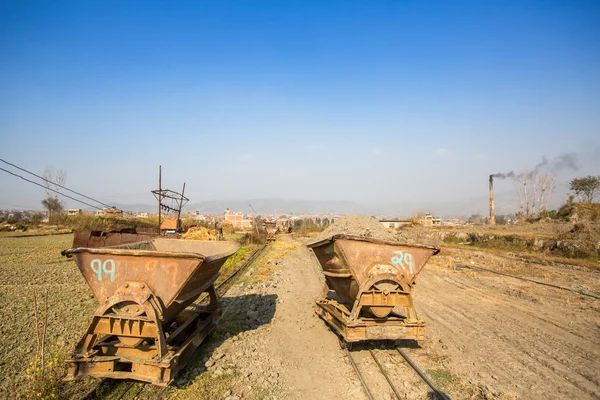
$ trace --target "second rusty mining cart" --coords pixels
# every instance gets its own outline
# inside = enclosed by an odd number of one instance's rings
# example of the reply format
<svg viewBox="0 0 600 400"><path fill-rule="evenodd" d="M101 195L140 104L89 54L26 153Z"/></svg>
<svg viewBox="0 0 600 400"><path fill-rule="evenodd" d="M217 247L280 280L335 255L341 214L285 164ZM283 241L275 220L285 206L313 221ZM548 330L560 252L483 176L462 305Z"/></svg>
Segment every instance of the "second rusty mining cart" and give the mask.
<svg viewBox="0 0 600 400"><path fill-rule="evenodd" d="M67 380L77 379L87 376L118 379L134 379L164 386L169 384L192 356L194 351L215 327L221 315L220 304L214 285L221 267L229 256L236 252L240 245L231 242L154 239L155 240L102 248L72 248L64 252L65 256L74 258L81 272L99 305L86 332L67 361L69 365ZM193 303L203 292L210 296L210 303L203 306Z"/></svg>
<svg viewBox="0 0 600 400"><path fill-rule="evenodd" d="M438 253L439 249L429 246L397 243L344 235L335 236L309 244L320 264L326 281L322 294L316 302L315 312L347 342L355 342L367 340L424 339L424 321L418 319L411 296L411 290L417 276L430 256Z"/></svg>
<svg viewBox="0 0 600 400"><path fill-rule="evenodd" d="M267 242L275 241L275 235L278 231L278 229L277 225L275 221L265 221L263 224L265 229L267 233Z"/></svg>

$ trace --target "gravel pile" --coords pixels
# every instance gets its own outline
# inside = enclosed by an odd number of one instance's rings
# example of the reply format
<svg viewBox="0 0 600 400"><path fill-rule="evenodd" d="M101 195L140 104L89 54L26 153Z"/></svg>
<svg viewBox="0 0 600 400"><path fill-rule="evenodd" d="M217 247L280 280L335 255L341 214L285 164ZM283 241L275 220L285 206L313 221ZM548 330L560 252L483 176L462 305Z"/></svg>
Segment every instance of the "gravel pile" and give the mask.
<svg viewBox="0 0 600 400"><path fill-rule="evenodd" d="M358 215L347 216L336 219L334 223L316 237L315 242L325 239L337 234L343 234L389 241L397 241L396 237L384 227L381 224L377 219Z"/></svg>

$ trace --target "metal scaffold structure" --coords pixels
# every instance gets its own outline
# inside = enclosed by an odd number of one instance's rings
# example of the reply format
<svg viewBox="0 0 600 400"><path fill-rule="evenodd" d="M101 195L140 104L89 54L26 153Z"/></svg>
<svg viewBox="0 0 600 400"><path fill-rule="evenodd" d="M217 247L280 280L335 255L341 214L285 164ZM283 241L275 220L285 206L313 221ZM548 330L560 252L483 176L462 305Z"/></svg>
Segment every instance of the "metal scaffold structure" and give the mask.
<svg viewBox="0 0 600 400"><path fill-rule="evenodd" d="M160 234L161 220L163 211L167 213L172 212L177 213L177 227L180 228L180 219L182 207L190 200L184 196L185 188L185 181L181 193L171 190L162 188L162 166L159 166L159 185L158 189L152 191L152 193L158 201L158 231Z"/></svg>

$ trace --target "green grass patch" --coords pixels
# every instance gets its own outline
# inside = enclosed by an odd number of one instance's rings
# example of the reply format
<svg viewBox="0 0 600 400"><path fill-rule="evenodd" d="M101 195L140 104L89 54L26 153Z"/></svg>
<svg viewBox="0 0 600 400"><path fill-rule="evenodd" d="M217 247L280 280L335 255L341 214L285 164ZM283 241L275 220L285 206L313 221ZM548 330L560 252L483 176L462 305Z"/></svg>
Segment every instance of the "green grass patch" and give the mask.
<svg viewBox="0 0 600 400"><path fill-rule="evenodd" d="M442 390L446 390L457 384L460 380L448 371L443 369L431 369L427 371L428 375L433 382L437 386Z"/></svg>
<svg viewBox="0 0 600 400"><path fill-rule="evenodd" d="M226 397L237 381L235 373L225 374L218 376L205 372L199 375L186 387L176 391L170 398L179 399L222 399Z"/></svg>

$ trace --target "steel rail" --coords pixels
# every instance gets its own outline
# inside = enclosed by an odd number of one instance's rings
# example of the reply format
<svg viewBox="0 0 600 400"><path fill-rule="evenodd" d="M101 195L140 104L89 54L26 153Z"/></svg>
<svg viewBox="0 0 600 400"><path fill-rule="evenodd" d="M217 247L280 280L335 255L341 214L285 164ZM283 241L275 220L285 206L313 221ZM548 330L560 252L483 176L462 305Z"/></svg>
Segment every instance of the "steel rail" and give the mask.
<svg viewBox="0 0 600 400"><path fill-rule="evenodd" d="M259 257L268 245L267 243L260 248L255 251L249 258L250 259L246 260L242 266L231 274L225 279L217 285L215 286L215 290L217 290L229 281L243 270L253 264L255 260ZM208 296L208 294L204 294L204 295L200 297L197 301L199 303L205 300Z"/></svg>
<svg viewBox="0 0 600 400"><path fill-rule="evenodd" d="M216 291L240 272L248 267L253 264L256 259L261 255L268 245L268 243L255 251L241 267L231 274L224 280L214 287ZM170 386L166 386L156 396L155 400L161 400L170 388ZM232 304L231 302L225 309L222 314L221 318L225 315L227 311ZM202 299L201 298L199 302L205 299L209 295L204 295Z"/></svg>
<svg viewBox="0 0 600 400"><path fill-rule="evenodd" d="M169 386L166 386L158 393L156 398L154 399L157 400L162 400L163 397L166 392L169 388Z"/></svg>
<svg viewBox="0 0 600 400"><path fill-rule="evenodd" d="M450 400L450 397L437 388L433 382L427 376L416 364L408 355L404 350L397 348L398 352L419 375L429 386L435 393L439 397L443 400Z"/></svg>
<svg viewBox="0 0 600 400"><path fill-rule="evenodd" d="M256 260L263 252L269 244L267 243L255 251L242 266L231 274L224 280L214 287L216 291L240 272L248 267L253 264ZM89 400L93 399L98 390L102 385L112 379L108 378L102 378L99 382L81 397L80 400ZM156 400L161 400L166 392L170 387L166 386L157 394ZM130 390L137 381L136 381L118 398L120 399ZM209 294L205 294L205 295L197 301L200 302L207 298ZM143 390L143 386L142 389L137 395ZM148 385L147 383L144 385Z"/></svg>
<svg viewBox="0 0 600 400"><path fill-rule="evenodd" d="M513 275L496 271L486 268L472 265L464 264L456 264L457 267L463 269L465 268L484 271L516 279L533 283L540 285L554 288L567 291L596 299L600 299L600 296L588 293L578 290L566 287L532 279L530 279Z"/></svg>
<svg viewBox="0 0 600 400"><path fill-rule="evenodd" d="M347 347L344 347L345 353L350 361L350 362L360 381L367 396L370 400L374 400L374 398L367 384L364 379L364 378Z"/></svg>
<svg viewBox="0 0 600 400"><path fill-rule="evenodd" d="M214 289L218 289L238 274L249 266L253 264L255 260L259 257L266 248L268 245L268 243L255 251L251 256L241 267L231 274L224 280L218 284Z"/></svg>
<svg viewBox="0 0 600 400"><path fill-rule="evenodd" d="M432 389L436 396L442 400L451 400L449 396L436 387L434 383L429 378L416 364L404 350L400 349L396 349L397 351L411 367L431 389ZM374 397L360 370L347 346L343 342L342 346L353 368L361 383L366 395L370 400L374 400ZM384 377L398 400L403 398L391 380L389 375L377 358L373 349L369 349L369 353L377 365L381 373Z"/></svg>
<svg viewBox="0 0 600 400"><path fill-rule="evenodd" d="M106 378L102 378L101 380L97 382L95 386L93 387L80 398L80 400L87 400L91 399L94 394L96 394L97 391L100 387L102 385L110 379Z"/></svg>
<svg viewBox="0 0 600 400"><path fill-rule="evenodd" d="M123 399L126 394L132 389L137 382L136 381L132 381L128 388L120 394L117 398L117 400L119 400ZM139 395L139 392L138 393Z"/></svg>
<svg viewBox="0 0 600 400"><path fill-rule="evenodd" d="M392 382L387 373L379 361L376 357L374 351L371 349L369 349L369 352L379 368L381 372L392 389L394 393L398 400L401 400L402 398L398 392L395 386Z"/></svg>

